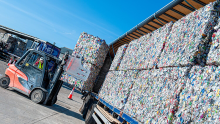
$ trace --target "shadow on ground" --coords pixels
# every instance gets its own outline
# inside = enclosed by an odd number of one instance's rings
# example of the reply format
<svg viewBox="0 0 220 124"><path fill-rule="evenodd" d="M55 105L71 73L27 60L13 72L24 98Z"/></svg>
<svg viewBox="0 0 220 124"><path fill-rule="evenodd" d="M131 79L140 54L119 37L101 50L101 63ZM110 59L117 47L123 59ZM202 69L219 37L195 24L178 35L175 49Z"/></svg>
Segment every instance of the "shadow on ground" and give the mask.
<svg viewBox="0 0 220 124"><path fill-rule="evenodd" d="M81 114L75 112L70 110L70 107L64 105L60 103L57 103L52 106L45 106L44 104L45 107L56 111L59 113L62 113L67 115L78 119L84 121L84 119L83 119Z"/></svg>
<svg viewBox="0 0 220 124"><path fill-rule="evenodd" d="M56 113L51 115L52 116L48 116L42 119L33 121L33 123L36 123L40 121L48 118L57 114L62 113L64 114L78 119L84 121L84 119L83 119L81 114L75 112L70 110L72 106L73 107L76 107L72 105L67 103L60 100L58 100L57 103L52 106L48 106L41 104L41 106L43 106L49 109L56 111ZM10 90L10 91L15 93L30 100L31 99L27 96L17 91L12 89L13 88L9 88L6 90ZM72 99L71 100L77 103L81 103L80 104L82 103L76 101Z"/></svg>

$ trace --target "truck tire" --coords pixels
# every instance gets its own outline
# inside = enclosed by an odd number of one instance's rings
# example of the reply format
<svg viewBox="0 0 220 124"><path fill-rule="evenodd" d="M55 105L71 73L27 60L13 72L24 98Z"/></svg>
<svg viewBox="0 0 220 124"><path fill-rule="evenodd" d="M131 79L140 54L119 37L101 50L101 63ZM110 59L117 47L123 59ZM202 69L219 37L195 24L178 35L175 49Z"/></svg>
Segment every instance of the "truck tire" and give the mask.
<svg viewBox="0 0 220 124"><path fill-rule="evenodd" d="M44 101L46 97L46 96L45 92L40 89L38 89L34 90L31 94L31 100L36 103L39 104L43 102L44 102Z"/></svg>
<svg viewBox="0 0 220 124"><path fill-rule="evenodd" d="M86 104L85 102L85 106L82 114L83 114L83 118L85 119L89 108L90 108L94 101L91 97Z"/></svg>
<svg viewBox="0 0 220 124"><path fill-rule="evenodd" d="M57 96L53 98L51 104L51 106L55 104L57 101Z"/></svg>
<svg viewBox="0 0 220 124"><path fill-rule="evenodd" d="M85 99L84 101L83 99L83 103L80 109L79 110L80 113L83 114L83 112L86 106L86 104L89 100L90 99L89 94Z"/></svg>
<svg viewBox="0 0 220 124"><path fill-rule="evenodd" d="M0 80L0 85L1 87L6 89L7 88L8 88L10 82L10 78L8 77L2 77Z"/></svg>
<svg viewBox="0 0 220 124"><path fill-rule="evenodd" d="M94 109L96 106L96 104L94 104L90 105L90 109L89 107L85 120L85 124L95 124L96 123L93 117L92 116L93 112L94 114Z"/></svg>

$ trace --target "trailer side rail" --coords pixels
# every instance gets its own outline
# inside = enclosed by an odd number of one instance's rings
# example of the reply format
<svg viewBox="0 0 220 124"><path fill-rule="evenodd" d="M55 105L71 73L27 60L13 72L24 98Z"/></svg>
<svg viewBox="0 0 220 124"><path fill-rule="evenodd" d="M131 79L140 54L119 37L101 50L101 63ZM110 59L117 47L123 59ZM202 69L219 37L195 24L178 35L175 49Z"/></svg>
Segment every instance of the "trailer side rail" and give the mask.
<svg viewBox="0 0 220 124"><path fill-rule="evenodd" d="M109 104L110 103L104 102L106 101L98 97L95 93L91 93L92 96L97 100L107 107L115 113L119 115L120 117L126 121L131 124L139 124L139 122L133 118L128 115L124 113L122 113L124 112L116 108Z"/></svg>

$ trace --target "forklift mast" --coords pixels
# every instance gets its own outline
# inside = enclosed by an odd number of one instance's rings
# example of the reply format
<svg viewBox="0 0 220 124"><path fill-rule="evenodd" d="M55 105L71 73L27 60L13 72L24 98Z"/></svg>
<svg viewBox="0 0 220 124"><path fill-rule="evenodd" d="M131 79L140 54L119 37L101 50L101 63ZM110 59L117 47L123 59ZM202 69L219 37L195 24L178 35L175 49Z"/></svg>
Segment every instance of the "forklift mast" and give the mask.
<svg viewBox="0 0 220 124"><path fill-rule="evenodd" d="M66 52L54 75L52 80L50 82L47 88L47 90L48 94L44 103L44 104L48 104L53 103L55 102L60 89L63 83L64 82L60 80L61 76L64 72L69 74L83 81L87 80L88 77L90 73L90 71L84 68L81 63L82 57L82 56L78 54L70 56L68 52Z"/></svg>
<svg viewBox="0 0 220 124"><path fill-rule="evenodd" d="M68 52L66 53L65 54L62 60L60 65L59 65L57 70L56 70L52 80L51 79L47 88L47 94L46 98L44 102L44 104L48 104L47 105L55 102L57 98L58 92L59 92L61 87L63 83L61 80L59 80L64 71L63 68L65 66L66 62L68 59L69 54Z"/></svg>

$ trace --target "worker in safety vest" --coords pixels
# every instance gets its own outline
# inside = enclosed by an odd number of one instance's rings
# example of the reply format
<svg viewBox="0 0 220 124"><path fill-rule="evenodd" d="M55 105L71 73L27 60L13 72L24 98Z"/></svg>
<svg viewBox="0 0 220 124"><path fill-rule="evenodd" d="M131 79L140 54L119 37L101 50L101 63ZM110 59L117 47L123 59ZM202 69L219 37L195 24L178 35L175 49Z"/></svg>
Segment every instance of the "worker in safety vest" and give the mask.
<svg viewBox="0 0 220 124"><path fill-rule="evenodd" d="M42 70L43 68L44 60L42 56L39 61L38 59L38 61L35 63L35 67L36 66L40 69Z"/></svg>

